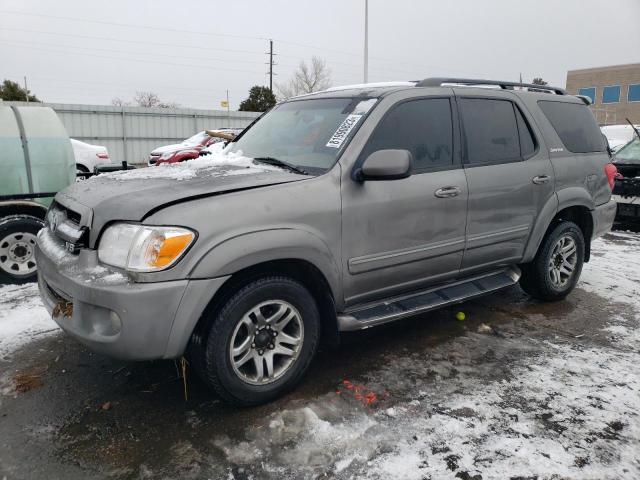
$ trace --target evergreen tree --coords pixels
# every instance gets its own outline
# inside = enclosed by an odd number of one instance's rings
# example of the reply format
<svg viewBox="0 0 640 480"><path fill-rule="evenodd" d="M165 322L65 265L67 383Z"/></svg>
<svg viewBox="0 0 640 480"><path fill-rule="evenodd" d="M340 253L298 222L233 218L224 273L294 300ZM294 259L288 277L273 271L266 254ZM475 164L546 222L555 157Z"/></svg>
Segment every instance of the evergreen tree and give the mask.
<svg viewBox="0 0 640 480"><path fill-rule="evenodd" d="M6 78L0 87L0 99L7 101L22 101L37 102L41 102L35 95L31 95L30 91L23 88L16 82L7 79Z"/></svg>
<svg viewBox="0 0 640 480"><path fill-rule="evenodd" d="M251 87L248 98L240 103L239 111L263 112L273 107L276 103L276 99L274 95L268 87L258 85Z"/></svg>

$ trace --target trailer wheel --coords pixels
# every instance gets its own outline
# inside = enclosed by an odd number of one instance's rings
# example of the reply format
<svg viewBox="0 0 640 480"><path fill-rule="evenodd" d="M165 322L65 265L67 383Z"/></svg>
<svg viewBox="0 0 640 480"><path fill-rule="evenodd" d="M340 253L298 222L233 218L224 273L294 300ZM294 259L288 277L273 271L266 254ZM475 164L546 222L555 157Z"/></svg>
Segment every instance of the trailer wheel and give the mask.
<svg viewBox="0 0 640 480"><path fill-rule="evenodd" d="M42 219L27 215L17 215L6 217L0 221L0 283L4 284L13 283L22 283L33 281L36 277L36 265L35 256L36 236L38 232L44 225Z"/></svg>

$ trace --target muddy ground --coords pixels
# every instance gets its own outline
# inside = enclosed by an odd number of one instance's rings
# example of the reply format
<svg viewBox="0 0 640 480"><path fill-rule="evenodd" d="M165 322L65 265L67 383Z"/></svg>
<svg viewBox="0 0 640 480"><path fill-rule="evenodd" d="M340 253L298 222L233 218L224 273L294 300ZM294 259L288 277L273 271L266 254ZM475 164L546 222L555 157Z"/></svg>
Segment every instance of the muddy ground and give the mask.
<svg viewBox="0 0 640 480"><path fill-rule="evenodd" d="M531 300L517 287L442 311L346 337L339 348L320 352L302 384L285 398L260 408L236 409L223 404L187 369L187 401L178 365L171 361L124 363L94 354L57 331L30 331L28 340L0 357L0 479L83 479L210 478L215 479L362 478L381 479L598 478L640 478L640 296L640 235L618 232L595 243L592 262L585 266L580 287L564 301L547 305ZM0 293L0 307L9 319L12 311L37 294L33 285ZM466 321L455 320L457 311L466 313Z"/></svg>

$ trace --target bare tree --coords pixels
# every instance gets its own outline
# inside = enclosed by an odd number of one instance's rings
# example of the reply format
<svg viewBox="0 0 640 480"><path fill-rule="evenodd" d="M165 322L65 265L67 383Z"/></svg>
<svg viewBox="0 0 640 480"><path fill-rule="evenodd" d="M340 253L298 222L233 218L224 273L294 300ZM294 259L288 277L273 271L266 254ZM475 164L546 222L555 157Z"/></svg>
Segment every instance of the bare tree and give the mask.
<svg viewBox="0 0 640 480"><path fill-rule="evenodd" d="M309 66L305 61L301 61L292 78L286 84L276 84L276 88L278 95L284 99L308 93L324 90L330 86L332 82L331 77L331 72L328 68L325 61L319 57L313 56Z"/></svg>
<svg viewBox="0 0 640 480"><path fill-rule="evenodd" d="M119 107L125 106L129 106L130 104L131 103L124 100L119 97L114 97L113 99L112 97L111 104L114 106L121 106Z"/></svg>
<svg viewBox="0 0 640 480"><path fill-rule="evenodd" d="M157 94L153 92L137 91L133 99L136 104L141 107L148 107L171 108L177 108L180 104L173 102L163 102Z"/></svg>
<svg viewBox="0 0 640 480"><path fill-rule="evenodd" d="M152 92L141 91L137 91L134 96L133 99L136 104L141 107L157 107L161 102L160 98L156 93Z"/></svg>

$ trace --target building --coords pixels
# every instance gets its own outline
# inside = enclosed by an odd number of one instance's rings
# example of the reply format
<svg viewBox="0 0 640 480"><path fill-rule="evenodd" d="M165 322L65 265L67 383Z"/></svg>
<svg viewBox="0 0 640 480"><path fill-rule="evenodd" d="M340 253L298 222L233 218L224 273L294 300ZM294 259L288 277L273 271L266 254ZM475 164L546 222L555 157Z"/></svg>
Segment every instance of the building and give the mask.
<svg viewBox="0 0 640 480"><path fill-rule="evenodd" d="M597 120L600 125L610 125L626 123L627 118L634 123L640 123L640 63L575 70L568 71L566 88L568 93L589 96L593 102L592 109Z"/></svg>

